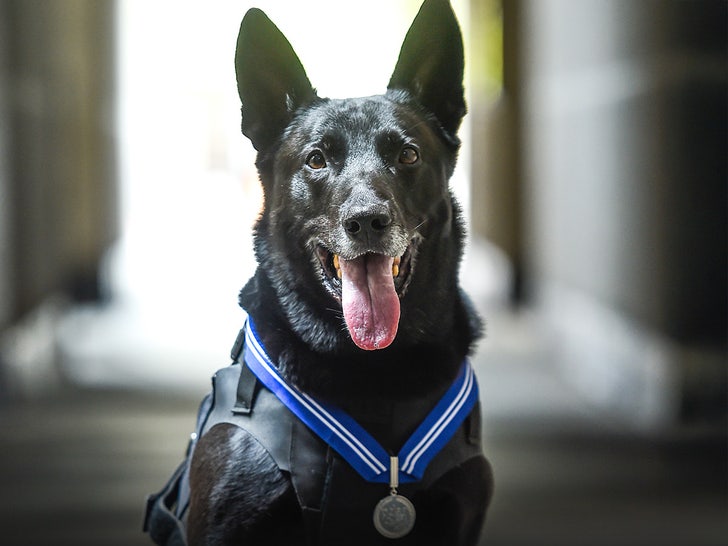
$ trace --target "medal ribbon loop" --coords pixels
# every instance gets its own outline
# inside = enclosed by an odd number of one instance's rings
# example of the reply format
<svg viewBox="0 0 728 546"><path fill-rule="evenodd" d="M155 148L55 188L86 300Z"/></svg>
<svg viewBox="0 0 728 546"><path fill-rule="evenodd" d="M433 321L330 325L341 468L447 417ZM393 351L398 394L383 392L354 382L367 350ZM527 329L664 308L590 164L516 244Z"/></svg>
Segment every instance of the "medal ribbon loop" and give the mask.
<svg viewBox="0 0 728 546"><path fill-rule="evenodd" d="M256 334L252 321L248 318L245 327L244 361L262 383L278 397L280 401L324 441L342 456L366 481L378 483L392 483L389 473L392 463L390 454L360 425L350 416L339 408L317 400L288 383L281 375L266 353ZM399 483L420 481L428 464L447 443L471 411L478 399L478 387L472 367L467 359L463 363L457 378L420 425L405 443L396 457L399 463L398 478Z"/></svg>

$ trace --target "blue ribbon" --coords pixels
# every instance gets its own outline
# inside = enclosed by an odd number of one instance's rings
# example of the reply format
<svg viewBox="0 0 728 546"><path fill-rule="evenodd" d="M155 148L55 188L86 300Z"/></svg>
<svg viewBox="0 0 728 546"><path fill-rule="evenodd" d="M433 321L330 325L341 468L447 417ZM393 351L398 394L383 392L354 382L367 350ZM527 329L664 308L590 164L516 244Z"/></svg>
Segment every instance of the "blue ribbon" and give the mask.
<svg viewBox="0 0 728 546"><path fill-rule="evenodd" d="M380 444L350 416L340 409L315 399L311 396L298 390L284 379L266 353L255 332L252 322L249 318L246 324L246 335L244 357L246 364L261 382L286 406L315 433L335 450L368 482L389 483L390 456ZM405 443L398 454L399 464L399 481L403 483L420 481L428 464L447 443L471 411L478 399L478 387L472 367L467 359L463 363L457 378L425 419Z"/></svg>

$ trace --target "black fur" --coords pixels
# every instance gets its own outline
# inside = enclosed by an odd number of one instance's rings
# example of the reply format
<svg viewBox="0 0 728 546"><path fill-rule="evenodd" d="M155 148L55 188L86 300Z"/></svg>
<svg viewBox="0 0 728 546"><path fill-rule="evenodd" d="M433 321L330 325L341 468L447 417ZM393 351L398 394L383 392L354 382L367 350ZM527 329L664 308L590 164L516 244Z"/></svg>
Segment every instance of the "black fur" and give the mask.
<svg viewBox="0 0 728 546"><path fill-rule="evenodd" d="M340 405L356 419L363 400L405 400L441 394L450 383L480 333L481 323L458 285L458 269L463 247L464 229L459 208L448 186L460 147L457 132L465 111L462 82L463 70L462 43L457 23L447 0L426 0L407 35L386 93L375 97L335 100L318 97L288 41L261 10L249 10L241 25L236 54L236 70L242 106L242 130L258 151L257 164L264 191L264 207L255 229L254 245L259 268L240 294L240 303L253 319L262 342L282 373L302 390ZM302 524L288 479L247 432L222 424L203 437L197 445L191 471L192 499L188 524L189 544L302 544ZM321 257L327 250L345 257L370 252L396 256L408 253L406 278L399 287L401 314L396 339L385 349L365 351L355 345L344 322L341 303ZM418 511L433 513L430 530L423 517L417 544L475 544L491 490L489 468L484 460L448 473L428 495L418 500ZM347 218L381 213L387 217L387 228L364 242L347 233ZM400 424L384 424L370 431L386 448L396 451L402 443ZM416 148L420 160L411 165L399 161L404 146ZM321 152L327 167L316 170L306 166L312 152ZM416 427L420 415L402 418ZM385 544L411 542L382 540Z"/></svg>

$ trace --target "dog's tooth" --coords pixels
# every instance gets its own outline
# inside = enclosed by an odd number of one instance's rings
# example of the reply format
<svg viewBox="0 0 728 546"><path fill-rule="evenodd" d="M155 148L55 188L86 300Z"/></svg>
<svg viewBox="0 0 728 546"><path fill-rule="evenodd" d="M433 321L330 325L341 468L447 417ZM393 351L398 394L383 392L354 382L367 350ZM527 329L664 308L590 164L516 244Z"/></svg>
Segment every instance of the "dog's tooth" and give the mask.
<svg viewBox="0 0 728 546"><path fill-rule="evenodd" d="M341 278L341 265L339 262L339 256L338 254L334 254L334 270L336 271L336 275L340 280Z"/></svg>
<svg viewBox="0 0 728 546"><path fill-rule="evenodd" d="M392 273L393 277L398 277L399 273L399 265L395 263L392 267Z"/></svg>
<svg viewBox="0 0 728 546"><path fill-rule="evenodd" d="M338 255L334 254L333 257L333 265L338 279L342 279L342 271L340 267L340 259Z"/></svg>
<svg viewBox="0 0 728 546"><path fill-rule="evenodd" d="M401 262L401 258L399 257L395 257L393 262L395 266L399 266Z"/></svg>

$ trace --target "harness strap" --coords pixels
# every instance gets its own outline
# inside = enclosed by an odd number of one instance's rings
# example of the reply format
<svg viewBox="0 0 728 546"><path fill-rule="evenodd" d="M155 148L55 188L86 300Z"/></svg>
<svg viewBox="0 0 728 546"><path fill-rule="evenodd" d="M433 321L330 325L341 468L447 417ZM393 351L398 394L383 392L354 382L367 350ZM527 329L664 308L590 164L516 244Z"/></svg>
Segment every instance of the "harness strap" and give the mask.
<svg viewBox="0 0 728 546"><path fill-rule="evenodd" d="M248 415L252 412L256 391L259 384L257 377L252 372L244 363L243 358L243 354L245 342L245 329L243 328L239 332L235 342L231 351L231 358L234 364L238 363L241 364L241 371L237 386L236 397L236 401L232 409L232 413L236 415Z"/></svg>
<svg viewBox="0 0 728 546"><path fill-rule="evenodd" d="M255 400L255 396L258 389L259 383L257 378L247 365L243 363L241 367L240 377L238 381L235 404L232 408L232 413L236 415L250 415L253 410Z"/></svg>
<svg viewBox="0 0 728 546"><path fill-rule="evenodd" d="M295 421L291 431L290 468L291 479L296 496L301 509L308 545L315 545L319 543L319 538L326 491L329 482L331 449L309 430L299 421Z"/></svg>
<svg viewBox="0 0 728 546"><path fill-rule="evenodd" d="M149 533L151 539L157 544L168 546L186 546L185 530L182 521L176 517L172 510L177 503L181 479L186 470L188 460L184 460L177 468L170 479L160 492L148 496L143 531Z"/></svg>

